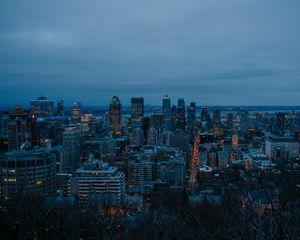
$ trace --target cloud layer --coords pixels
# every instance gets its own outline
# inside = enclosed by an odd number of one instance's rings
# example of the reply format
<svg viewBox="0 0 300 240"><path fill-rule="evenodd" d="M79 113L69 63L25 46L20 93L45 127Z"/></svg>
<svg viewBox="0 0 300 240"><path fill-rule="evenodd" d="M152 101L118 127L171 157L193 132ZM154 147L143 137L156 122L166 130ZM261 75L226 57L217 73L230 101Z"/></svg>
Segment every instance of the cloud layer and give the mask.
<svg viewBox="0 0 300 240"><path fill-rule="evenodd" d="M187 101L194 100L200 105L297 105L300 94L300 2L296 0L283 1L279 0L192 0L186 1L172 0L158 1L160 0L144 1L137 0L117 1L91 0L87 1L75 0L70 1L2 0L0 11L0 104L7 105L27 102L43 91L46 96L55 99L65 99L68 104L79 99L84 104L107 105L112 95L119 95L122 102L128 104L131 96L144 96L146 104L160 104L162 96L167 92L175 102L177 97L185 97Z"/></svg>

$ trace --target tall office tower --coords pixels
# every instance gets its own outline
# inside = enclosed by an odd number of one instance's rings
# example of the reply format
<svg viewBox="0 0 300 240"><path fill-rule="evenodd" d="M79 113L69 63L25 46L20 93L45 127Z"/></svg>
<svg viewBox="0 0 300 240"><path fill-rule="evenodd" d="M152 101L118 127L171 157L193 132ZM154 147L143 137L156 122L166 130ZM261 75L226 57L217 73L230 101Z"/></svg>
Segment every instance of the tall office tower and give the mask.
<svg viewBox="0 0 300 240"><path fill-rule="evenodd" d="M143 135L143 140L142 144L146 143L148 136L148 131L150 127L150 119L147 115L147 117L144 117L143 122L143 129L142 127Z"/></svg>
<svg viewBox="0 0 300 240"><path fill-rule="evenodd" d="M141 128L143 127L144 109L144 100L142 97L138 97L136 98L131 98L131 120L132 128Z"/></svg>
<svg viewBox="0 0 300 240"><path fill-rule="evenodd" d="M66 130L63 133L63 145L65 152L65 158L64 156L65 162L61 165L63 165L62 169L64 170L68 170L72 171L78 168L80 163L80 151L81 147L80 140L80 131L77 127L73 126L71 126L64 129Z"/></svg>
<svg viewBox="0 0 300 240"><path fill-rule="evenodd" d="M227 129L228 131L232 131L233 129L233 113L228 113L227 116Z"/></svg>
<svg viewBox="0 0 300 240"><path fill-rule="evenodd" d="M101 203L103 205L109 207L116 204L122 203L125 197L126 193L126 186L125 173L118 171L117 167L110 166L106 163L104 163L99 160L89 159L74 173L74 180L76 187L76 192L78 199L79 205L83 206L94 200Z"/></svg>
<svg viewBox="0 0 300 240"><path fill-rule="evenodd" d="M189 108L187 110L187 124L186 129L187 127L187 133L189 134L190 140L193 140L195 132L196 116L196 104L195 102L191 102Z"/></svg>
<svg viewBox="0 0 300 240"><path fill-rule="evenodd" d="M56 191L56 161L55 154L50 150L46 148L41 149L36 149L29 151L22 150L17 152L15 151L11 151L0 157L0 191L3 198L13 198L17 196L22 193L30 194L39 192L48 195L54 194Z"/></svg>
<svg viewBox="0 0 300 240"><path fill-rule="evenodd" d="M219 109L215 109L213 112L213 123L214 125L221 124L221 111Z"/></svg>
<svg viewBox="0 0 300 240"><path fill-rule="evenodd" d="M81 120L80 124L81 132L82 136L87 138L94 137L96 136L96 132L97 128L96 124L96 118L93 114L89 113L90 114L85 114L81 116Z"/></svg>
<svg viewBox="0 0 300 240"><path fill-rule="evenodd" d="M224 135L223 127L221 121L221 111L219 109L215 109L213 112L213 125L214 141L216 142L222 139L223 139Z"/></svg>
<svg viewBox="0 0 300 240"><path fill-rule="evenodd" d="M118 97L114 95L109 106L109 114L110 130L110 134L113 134L111 135L116 136L121 135L122 123L122 112L121 114L122 107L121 103Z"/></svg>
<svg viewBox="0 0 300 240"><path fill-rule="evenodd" d="M59 116L64 116L64 101L63 100L59 100L57 103L57 110L56 115Z"/></svg>
<svg viewBox="0 0 300 240"><path fill-rule="evenodd" d="M275 130L275 134L279 136L283 136L285 131L286 116L285 113L281 112L277 113L276 112L276 117Z"/></svg>
<svg viewBox="0 0 300 240"><path fill-rule="evenodd" d="M206 107L202 107L201 110L201 121L206 121L207 122L209 117L208 110Z"/></svg>
<svg viewBox="0 0 300 240"><path fill-rule="evenodd" d="M172 105L171 110L171 129L174 130L177 128L177 118L178 120L177 115L177 107L174 105Z"/></svg>
<svg viewBox="0 0 300 240"><path fill-rule="evenodd" d="M11 112L9 114L10 119L8 123L8 150L11 151L15 149L15 150L19 150L21 147L26 141L27 121L27 113L18 106L16 106L16 108Z"/></svg>
<svg viewBox="0 0 300 240"><path fill-rule="evenodd" d="M172 116L171 105L171 101L168 95L165 95L163 98L162 114L163 116L163 123L165 127L165 128L170 130L172 127Z"/></svg>
<svg viewBox="0 0 300 240"><path fill-rule="evenodd" d="M81 107L81 103L79 102L74 102L71 109L71 113L72 123L75 124L79 124L81 119L82 112Z"/></svg>
<svg viewBox="0 0 300 240"><path fill-rule="evenodd" d="M177 124L177 129L180 129L185 130L185 102L183 98L179 98L178 100L177 111L177 120L176 118Z"/></svg>
<svg viewBox="0 0 300 240"><path fill-rule="evenodd" d="M37 100L32 100L30 101L30 105L31 115L34 115L36 119L37 118L42 118L49 117L54 115L54 102L55 101L46 99L46 97L42 96L41 96L36 99Z"/></svg>
<svg viewBox="0 0 300 240"><path fill-rule="evenodd" d="M178 108L182 108L185 109L185 103L184 98L178 98L178 105L177 103Z"/></svg>
<svg viewBox="0 0 300 240"><path fill-rule="evenodd" d="M240 113L240 130L246 131L248 129L249 123L249 112L244 110L243 109Z"/></svg>
<svg viewBox="0 0 300 240"><path fill-rule="evenodd" d="M255 128L258 129L258 130L263 128L263 121L264 117L263 113L257 113L256 115Z"/></svg>

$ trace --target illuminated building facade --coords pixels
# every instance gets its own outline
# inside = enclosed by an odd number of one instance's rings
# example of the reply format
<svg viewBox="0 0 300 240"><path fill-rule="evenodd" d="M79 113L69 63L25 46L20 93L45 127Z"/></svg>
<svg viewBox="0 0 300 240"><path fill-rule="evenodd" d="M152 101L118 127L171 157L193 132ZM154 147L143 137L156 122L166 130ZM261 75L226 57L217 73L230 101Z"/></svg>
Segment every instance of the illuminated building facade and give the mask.
<svg viewBox="0 0 300 240"><path fill-rule="evenodd" d="M116 167L110 166L106 163L99 160L89 159L76 171L74 175L75 185L75 193L78 197L79 204L84 205L88 204L94 194L102 197L99 198L100 201L108 199L112 204L117 203L122 203L126 193L126 189L125 174L119 171Z"/></svg>
<svg viewBox="0 0 300 240"><path fill-rule="evenodd" d="M94 115L89 113L90 114L85 114L81 116L80 129L81 127L81 133L83 137L92 137L96 136L97 125L96 118Z"/></svg>
<svg viewBox="0 0 300 240"><path fill-rule="evenodd" d="M0 190L2 197L7 198L15 197L19 194L26 193L26 194L39 192L48 195L54 194L56 190L56 161L55 154L48 149L44 148L42 149L36 149L29 151L22 150L18 151L11 151L0 157L0 184L1 188Z"/></svg>
<svg viewBox="0 0 300 240"><path fill-rule="evenodd" d="M55 101L46 99L47 98L43 96L41 96L36 99L37 100L31 100L30 103L30 107L31 115L34 115L36 119L37 118L42 118L49 117L54 115L54 102Z"/></svg>
<svg viewBox="0 0 300 240"><path fill-rule="evenodd" d="M239 139L238 134L233 134L232 137L232 150L235 151L238 149L239 145Z"/></svg>
<svg viewBox="0 0 300 240"><path fill-rule="evenodd" d="M121 103L118 97L114 95L109 106L109 116L110 130L110 134L113 134L111 135L116 136L121 135L122 123L122 112L121 114L122 107Z"/></svg>
<svg viewBox="0 0 300 240"><path fill-rule="evenodd" d="M80 123L82 111L81 110L81 103L79 102L74 102L71 109L71 113L72 123L74 124L78 124Z"/></svg>

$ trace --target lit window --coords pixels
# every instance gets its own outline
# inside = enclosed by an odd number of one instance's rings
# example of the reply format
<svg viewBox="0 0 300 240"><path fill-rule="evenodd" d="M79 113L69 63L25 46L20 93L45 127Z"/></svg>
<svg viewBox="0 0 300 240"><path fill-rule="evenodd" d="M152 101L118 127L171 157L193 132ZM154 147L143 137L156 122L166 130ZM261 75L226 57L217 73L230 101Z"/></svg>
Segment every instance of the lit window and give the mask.
<svg viewBox="0 0 300 240"><path fill-rule="evenodd" d="M4 181L7 182L16 182L16 179L14 178L4 178Z"/></svg>

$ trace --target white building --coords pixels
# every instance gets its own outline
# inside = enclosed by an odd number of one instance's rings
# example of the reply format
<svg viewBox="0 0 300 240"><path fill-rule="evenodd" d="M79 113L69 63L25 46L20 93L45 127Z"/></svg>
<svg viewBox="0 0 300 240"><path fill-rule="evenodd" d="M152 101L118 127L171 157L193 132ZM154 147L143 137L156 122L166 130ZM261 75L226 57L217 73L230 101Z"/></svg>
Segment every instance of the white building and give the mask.
<svg viewBox="0 0 300 240"><path fill-rule="evenodd" d="M126 189L125 174L121 172L115 167L110 166L106 163L104 163L99 160L89 159L75 172L74 181L74 194L76 194L78 198L79 205L83 205L88 204L91 199L97 196L98 200L102 202L106 202L110 204L114 204L121 203L124 198L126 193Z"/></svg>
<svg viewBox="0 0 300 240"><path fill-rule="evenodd" d="M285 152L288 156L289 157L297 157L299 154L299 144L294 138L288 137L283 137L271 136L266 139L265 149L265 153L269 158L276 159L276 153L278 149Z"/></svg>

